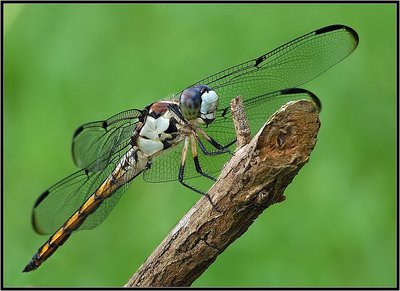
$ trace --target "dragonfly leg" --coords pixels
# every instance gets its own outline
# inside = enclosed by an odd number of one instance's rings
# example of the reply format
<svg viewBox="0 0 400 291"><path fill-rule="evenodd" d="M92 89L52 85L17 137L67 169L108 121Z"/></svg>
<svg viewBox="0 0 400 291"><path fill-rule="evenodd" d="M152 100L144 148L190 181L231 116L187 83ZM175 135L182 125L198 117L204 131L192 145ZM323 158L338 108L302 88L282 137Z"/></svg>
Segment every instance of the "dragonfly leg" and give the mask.
<svg viewBox="0 0 400 291"><path fill-rule="evenodd" d="M229 148L220 144L214 139L205 132L204 131L203 129L199 128L197 128L197 132L199 132L213 147L217 149L217 151L215 152L210 152L206 151L209 153L215 153L219 154L223 153L230 152Z"/></svg>
<svg viewBox="0 0 400 291"><path fill-rule="evenodd" d="M204 155L209 156L224 154L225 153L230 152L229 149L223 149L215 151L208 151L204 145L198 137L196 137L197 145L198 143L199 147Z"/></svg>
<svg viewBox="0 0 400 291"><path fill-rule="evenodd" d="M208 173L203 172L203 171L199 162L198 157L197 148L197 144L194 136L192 135L190 136L191 140L191 144L192 154L196 171L201 175L211 180L216 181L216 178L207 174Z"/></svg>
<svg viewBox="0 0 400 291"><path fill-rule="evenodd" d="M237 141L236 137L234 140L223 146L224 148L228 148L237 142Z"/></svg>
<svg viewBox="0 0 400 291"><path fill-rule="evenodd" d="M207 149L201 141L197 134L195 134L195 139L201 150L204 155L209 156L217 155L227 153L228 153L232 155L234 154L229 150L229 148L221 146L221 145L212 138L202 131L199 131L209 143L217 149L217 151L211 151L207 150Z"/></svg>
<svg viewBox="0 0 400 291"><path fill-rule="evenodd" d="M214 209L218 212L220 212L212 200L208 193L206 193L188 184L184 181L184 172L188 147L189 145L189 137L185 137L184 145L182 151L182 158L178 176L178 181L184 186L197 193L198 193L203 196L207 197L207 198Z"/></svg>

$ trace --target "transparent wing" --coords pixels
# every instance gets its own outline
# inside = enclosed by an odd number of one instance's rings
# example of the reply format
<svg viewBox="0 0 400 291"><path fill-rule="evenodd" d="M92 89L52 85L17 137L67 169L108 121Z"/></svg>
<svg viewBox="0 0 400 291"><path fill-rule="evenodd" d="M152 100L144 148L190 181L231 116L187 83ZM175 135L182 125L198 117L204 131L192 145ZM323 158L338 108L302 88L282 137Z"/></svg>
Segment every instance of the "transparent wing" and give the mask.
<svg viewBox="0 0 400 291"><path fill-rule="evenodd" d="M352 28L341 25L331 25L317 30L295 39L257 58L232 67L210 76L195 83L207 85L214 89L217 93L219 97L219 108L224 108L228 106L231 99L240 95L245 100L268 93L278 91L283 89L296 87L315 78L352 53L357 46L358 42L358 35ZM176 97L180 97L180 92Z"/></svg>
<svg viewBox="0 0 400 291"><path fill-rule="evenodd" d="M293 88L262 95L246 100L243 102L246 115L249 122L252 137L257 134L261 127L268 119L276 111L283 105L290 101L300 100L304 99L313 101L320 109L320 103L318 98L312 93L303 89ZM218 109L218 115L215 121L203 129L210 136L223 146L229 145L230 150L234 151L236 147L236 134L232 119L230 107ZM210 156L199 155L199 160L204 170L209 174L218 173L226 162L231 158L230 154L224 154L210 157ZM203 142L209 151L215 150L212 146L205 142Z"/></svg>
<svg viewBox="0 0 400 291"><path fill-rule="evenodd" d="M93 122L82 125L74 132L72 147L72 154L75 165L82 169L86 169L90 172L102 171L108 164L110 158L121 143L129 143L130 139L133 135L135 130L135 126L142 111L135 109L130 109L117 114L106 120Z"/></svg>
<svg viewBox="0 0 400 291"><path fill-rule="evenodd" d="M280 91L255 97L244 101L245 111L250 125L252 136L254 136L271 115L283 105L290 101L308 99L313 101L320 107L319 99L313 94L307 90L294 88ZM148 182L164 182L177 180L181 159L183 143L167 150L160 155L154 158L150 169L144 172L143 178ZM207 126L202 127L204 131L222 145L232 144L229 148L234 151L235 147L236 135L232 119L230 107L219 109L215 121ZM206 156L198 148L198 158L204 172L216 176L221 171L224 164L231 158L231 154L225 154L210 156ZM186 162L184 179L189 179L201 176L195 169L191 153L189 148ZM215 149L203 138L199 138L209 151L215 151Z"/></svg>
<svg viewBox="0 0 400 291"><path fill-rule="evenodd" d="M107 153L99 159L102 160L107 159L108 163L102 171L92 172L87 169L93 169L92 164L86 168L78 171L57 183L47 190L39 197L35 203L32 214L32 222L34 230L40 234L50 234L57 230L84 202L99 186L110 174L115 168L119 161L121 156L131 147L120 145L115 148L113 153L110 158ZM92 229L101 223L109 214L123 193L130 186L130 181L115 191L111 197L104 200L100 207L92 214L87 219L79 228L79 230L86 229Z"/></svg>
<svg viewBox="0 0 400 291"><path fill-rule="evenodd" d="M233 144L229 147L234 150L235 133L230 113L230 101L237 96L241 96L244 102L246 112L253 136L270 115L288 101L302 99L312 99L320 106L319 100L311 93L305 90L297 89L284 90L298 86L315 78L352 53L358 44L358 35L352 28L341 25L332 25L317 30L295 39L257 58L232 67L210 76L191 85L200 84L208 85L216 91L219 97L218 115L215 121L205 128L206 132L222 145ZM167 157L158 157L151 171L145 174L146 180L153 181L165 181L176 180L176 170L163 173L158 165L163 165L169 169L173 167L179 168L180 158L180 150L171 152ZM204 171L209 174L217 174L230 157L229 153L216 156L204 156L198 150L200 162ZM185 174L186 178L200 176L192 167ZM204 145L209 151L216 150L202 139ZM182 91L174 97L179 98Z"/></svg>
<svg viewBox="0 0 400 291"><path fill-rule="evenodd" d="M306 98L314 99L311 93L298 89L282 90L300 85L318 76L349 55L356 47L358 43L357 33L351 28L341 25L333 25L312 32L298 38L274 50L255 59L227 69L195 83L210 85L219 95L219 107L218 116L214 122L205 128L206 132L223 145L230 144L234 147L235 133L230 115L229 104L231 99L237 96L242 96L253 135L257 132L262 123L277 109L287 101ZM84 174L103 170L109 163L107 157L111 157L115 151L116 146L131 136L134 130L134 124L141 112L135 110L127 114L130 118L115 117L115 124L111 119L104 122L90 123L78 129L74 137L73 154L76 165L84 169ZM159 182L176 180L181 158L181 144L153 159L152 167L144 175L145 180L151 182ZM216 173L221 170L224 163L231 158L229 154L214 156L203 156L199 150L199 159L204 171L208 173ZM195 177L199 176L191 163L191 158L189 153L185 173L185 178ZM213 150L207 143L203 140L208 149ZM105 158L96 160L100 154Z"/></svg>
<svg viewBox="0 0 400 291"><path fill-rule="evenodd" d="M143 173L143 177L146 182L154 183L165 182L169 182L178 180L178 175L182 158L182 154L183 142L172 148L168 149L160 155L153 158L152 163L150 168ZM194 162L192 156L191 148L189 148L185 165L184 180L195 178L201 176L195 169ZM217 163L217 160L221 159L221 156L203 157L202 151L198 150L198 155L199 159L206 159L215 160L210 163ZM203 171L208 173L207 168ZM202 142L205 143L205 142L202 138Z"/></svg>
<svg viewBox="0 0 400 291"><path fill-rule="evenodd" d="M180 144L168 149L160 155L153 158L151 167L143 173L143 177L146 182L154 183L165 182L169 182L178 180L178 175L182 158L183 141ZM228 155L206 156L198 149L198 155L199 161L204 161L206 166L203 171L210 174L215 173L222 169L223 161L227 161L232 156ZM185 180L196 178L201 176L196 170L192 155L191 148L189 147L185 164L184 179ZM214 172L210 172L208 168L210 164L213 165ZM200 138L203 144L207 142L202 138ZM215 149L211 150L215 152Z"/></svg>
<svg viewBox="0 0 400 291"><path fill-rule="evenodd" d="M175 181L178 179L178 173L181 161L182 153L183 141L177 145L166 150L160 155L153 158L151 163L151 167L143 173L143 177L145 181L152 183L164 182ZM191 173L191 171L188 167L187 175Z"/></svg>
<svg viewBox="0 0 400 291"><path fill-rule="evenodd" d="M305 99L313 101L320 110L321 106L319 99L312 93L304 89L296 88L292 88L258 96L250 99L248 99L243 102L245 111L250 127L252 135L253 136L258 132L261 127L273 113L277 111L280 107L290 101ZM236 135L232 119L230 107L218 109L217 117L215 121L203 129L207 132L207 133L222 145L232 144L232 142L236 141Z"/></svg>

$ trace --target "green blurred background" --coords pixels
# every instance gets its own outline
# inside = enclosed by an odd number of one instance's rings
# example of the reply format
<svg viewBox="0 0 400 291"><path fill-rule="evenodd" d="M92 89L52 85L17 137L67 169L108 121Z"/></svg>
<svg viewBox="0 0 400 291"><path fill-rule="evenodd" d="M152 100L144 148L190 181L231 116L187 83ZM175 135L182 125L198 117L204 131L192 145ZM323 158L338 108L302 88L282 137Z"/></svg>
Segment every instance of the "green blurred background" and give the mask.
<svg viewBox="0 0 400 291"><path fill-rule="evenodd" d="M175 183L147 184L140 178L135 181L106 221L95 230L78 232L37 271L23 274L22 269L48 237L34 234L30 222L31 209L36 198L46 188L74 171L70 151L72 132L82 123L106 118L127 108L142 108L153 101L163 98L210 74L255 57L303 34L330 24L343 24L353 27L360 35L360 45L352 55L320 77L303 86L318 95L323 102L322 123L317 145L309 161L286 191L287 201L269 208L238 241L232 244L196 282L193 286L396 286L396 8L394 4L255 4L251 5L193 4L175 5L105 4L5 4L4 97L4 159L4 286L122 286L144 261L189 208L199 199L199 195Z"/></svg>

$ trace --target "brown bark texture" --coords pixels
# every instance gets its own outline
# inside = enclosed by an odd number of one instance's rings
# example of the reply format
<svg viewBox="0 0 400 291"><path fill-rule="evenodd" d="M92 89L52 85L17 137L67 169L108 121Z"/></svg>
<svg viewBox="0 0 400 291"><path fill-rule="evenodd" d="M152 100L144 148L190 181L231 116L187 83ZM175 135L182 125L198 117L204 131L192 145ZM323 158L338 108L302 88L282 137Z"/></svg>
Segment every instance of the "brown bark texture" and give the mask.
<svg viewBox="0 0 400 291"><path fill-rule="evenodd" d="M271 117L250 142L237 150L232 158L224 167L217 181L208 192L218 211L213 207L205 196L199 200L186 214L148 258L124 287L155 287L190 286L216 259L227 247L246 232L249 227L254 221L265 209L274 204L285 200L284 191L308 159L315 145L320 124L317 108L313 102L304 100L288 102Z"/></svg>
<svg viewBox="0 0 400 291"><path fill-rule="evenodd" d="M236 134L236 138L237 148L240 148L245 145L249 143L251 139L251 135L250 126L248 121L246 115L244 107L242 100L240 96L235 97L237 98L232 99L230 104L233 122L235 128Z"/></svg>

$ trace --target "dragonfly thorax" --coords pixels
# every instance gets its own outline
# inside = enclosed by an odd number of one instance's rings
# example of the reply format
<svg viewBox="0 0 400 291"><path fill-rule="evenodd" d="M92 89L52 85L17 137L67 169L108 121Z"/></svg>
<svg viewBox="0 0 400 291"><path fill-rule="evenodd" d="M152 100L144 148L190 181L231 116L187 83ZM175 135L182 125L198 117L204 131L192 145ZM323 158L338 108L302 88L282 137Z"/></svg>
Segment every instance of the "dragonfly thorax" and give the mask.
<svg viewBox="0 0 400 291"><path fill-rule="evenodd" d="M212 122L215 118L216 111L218 104L218 96L215 91L208 86L204 85L195 85L195 86L185 89L180 96L179 104L180 110L184 118L188 120L197 120L202 123L208 124Z"/></svg>

